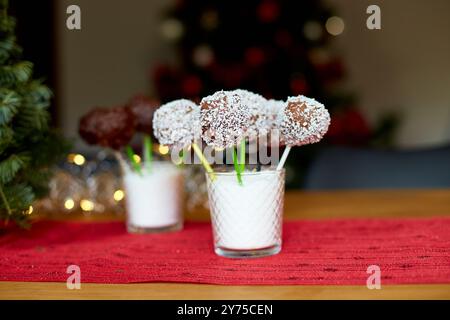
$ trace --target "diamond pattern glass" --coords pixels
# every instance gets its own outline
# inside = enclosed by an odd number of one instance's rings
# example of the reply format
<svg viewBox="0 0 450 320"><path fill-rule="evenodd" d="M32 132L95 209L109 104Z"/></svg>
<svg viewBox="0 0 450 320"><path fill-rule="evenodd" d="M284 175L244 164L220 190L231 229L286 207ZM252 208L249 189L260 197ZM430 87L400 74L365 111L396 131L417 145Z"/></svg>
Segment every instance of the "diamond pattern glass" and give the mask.
<svg viewBox="0 0 450 320"><path fill-rule="evenodd" d="M216 254L228 257L253 257L264 256L278 253L281 248L282 221L284 198L285 172L271 168L256 172L242 173L243 184L239 186L235 172L216 173L214 181L207 173L207 185Z"/></svg>

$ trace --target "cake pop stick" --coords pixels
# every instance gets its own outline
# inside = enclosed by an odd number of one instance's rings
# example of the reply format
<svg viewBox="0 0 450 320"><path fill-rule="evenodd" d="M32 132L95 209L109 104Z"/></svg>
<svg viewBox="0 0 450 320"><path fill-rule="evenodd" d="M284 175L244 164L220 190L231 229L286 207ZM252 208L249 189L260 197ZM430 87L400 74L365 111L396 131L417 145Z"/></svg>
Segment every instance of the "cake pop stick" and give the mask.
<svg viewBox="0 0 450 320"><path fill-rule="evenodd" d="M283 111L281 118L280 129L283 141L286 145L286 148L278 165L276 170L281 170L287 158L292 146L298 146L315 143L321 140L327 131L330 123L330 116L324 105L313 99L308 98L304 96L289 97Z"/></svg>
<svg viewBox="0 0 450 320"><path fill-rule="evenodd" d="M151 170L153 160L152 147L152 141L150 136L148 135L144 135L143 144L144 163L145 163L148 172L152 171Z"/></svg>
<svg viewBox="0 0 450 320"><path fill-rule="evenodd" d="M278 162L277 170L281 170L283 167L286 161L288 156L291 149L291 146L286 146L286 147L283 153L279 163Z"/></svg>
<svg viewBox="0 0 450 320"><path fill-rule="evenodd" d="M245 170L245 153L246 143L244 139L240 142L239 158L238 160L238 155L237 148L233 148L233 152L232 154L233 160L233 164L236 172L237 178L239 185L243 186L242 175L242 174Z"/></svg>
<svg viewBox="0 0 450 320"><path fill-rule="evenodd" d="M137 173L141 175L143 173L139 164L136 160L135 158L135 154L131 146L127 144L126 148L126 152L128 157L130 161L132 166Z"/></svg>
<svg viewBox="0 0 450 320"><path fill-rule="evenodd" d="M209 173L213 181L215 180L215 177L214 172L211 167L209 163L206 158L205 158L201 149L194 141L192 144L192 147L195 153L199 158L207 173Z"/></svg>

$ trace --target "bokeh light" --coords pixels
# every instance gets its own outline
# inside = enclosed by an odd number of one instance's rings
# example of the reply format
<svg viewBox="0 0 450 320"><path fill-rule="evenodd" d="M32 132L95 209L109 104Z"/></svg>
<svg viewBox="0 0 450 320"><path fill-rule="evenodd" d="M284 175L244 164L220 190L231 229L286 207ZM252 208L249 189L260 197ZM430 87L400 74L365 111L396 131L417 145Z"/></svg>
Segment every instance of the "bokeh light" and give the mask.
<svg viewBox="0 0 450 320"><path fill-rule="evenodd" d="M119 202L120 201L124 199L125 195L124 191L120 189L119 189L115 191L113 196L115 201Z"/></svg>
<svg viewBox="0 0 450 320"><path fill-rule="evenodd" d="M71 198L67 198L64 203L64 205L65 209L70 210L72 210L74 208L75 204L74 200Z"/></svg>
<svg viewBox="0 0 450 320"><path fill-rule="evenodd" d="M160 154L165 155L169 153L169 147L164 145L159 145L159 146L158 150Z"/></svg>
<svg viewBox="0 0 450 320"><path fill-rule="evenodd" d="M94 203L90 200L84 199L80 201L80 206L83 211L93 211L94 209Z"/></svg>
<svg viewBox="0 0 450 320"><path fill-rule="evenodd" d="M335 16L333 16L328 19L325 26L328 33L335 36L339 35L344 31L345 25L344 21L342 18Z"/></svg>

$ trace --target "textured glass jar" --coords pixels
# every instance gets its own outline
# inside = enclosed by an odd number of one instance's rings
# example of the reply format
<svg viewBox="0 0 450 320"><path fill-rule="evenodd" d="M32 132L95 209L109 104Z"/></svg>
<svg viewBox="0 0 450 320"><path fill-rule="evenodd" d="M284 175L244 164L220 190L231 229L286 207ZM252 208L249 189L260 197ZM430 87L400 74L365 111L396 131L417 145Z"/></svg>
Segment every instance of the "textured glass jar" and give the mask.
<svg viewBox="0 0 450 320"><path fill-rule="evenodd" d="M238 185L235 172L216 172L214 180L210 175L206 174L209 201L213 231L215 252L219 255L232 258L261 257L276 254L281 250L282 238L282 222L284 198L285 170L278 171L273 168L265 168L257 172L248 172L242 173L243 185Z"/></svg>
<svg viewBox="0 0 450 320"><path fill-rule="evenodd" d="M153 162L151 172L146 171L144 167L141 174L137 173L127 168L123 173L123 177L126 197L127 219L127 230L131 233L144 233L173 231L181 229L183 224L182 210L183 190L183 176L182 171L169 162Z"/></svg>

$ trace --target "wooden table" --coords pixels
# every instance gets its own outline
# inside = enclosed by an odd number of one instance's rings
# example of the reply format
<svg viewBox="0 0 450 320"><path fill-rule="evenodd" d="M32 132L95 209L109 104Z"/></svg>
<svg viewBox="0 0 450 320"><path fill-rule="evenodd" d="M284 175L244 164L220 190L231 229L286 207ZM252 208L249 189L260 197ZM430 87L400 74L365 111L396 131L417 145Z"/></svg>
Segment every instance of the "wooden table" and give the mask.
<svg viewBox="0 0 450 320"><path fill-rule="evenodd" d="M111 285L105 284L82 284L81 290L68 290L65 283L0 282L0 299L450 299L450 284L436 285L382 285L382 290L370 290L363 286L234 286L160 283ZM359 217L407 217L450 216L450 190L415 190L385 191L350 191L328 192L290 192L286 193L285 210L285 219L313 219ZM187 219L194 220L204 220L209 218L206 211L199 210L194 213L187 213Z"/></svg>

